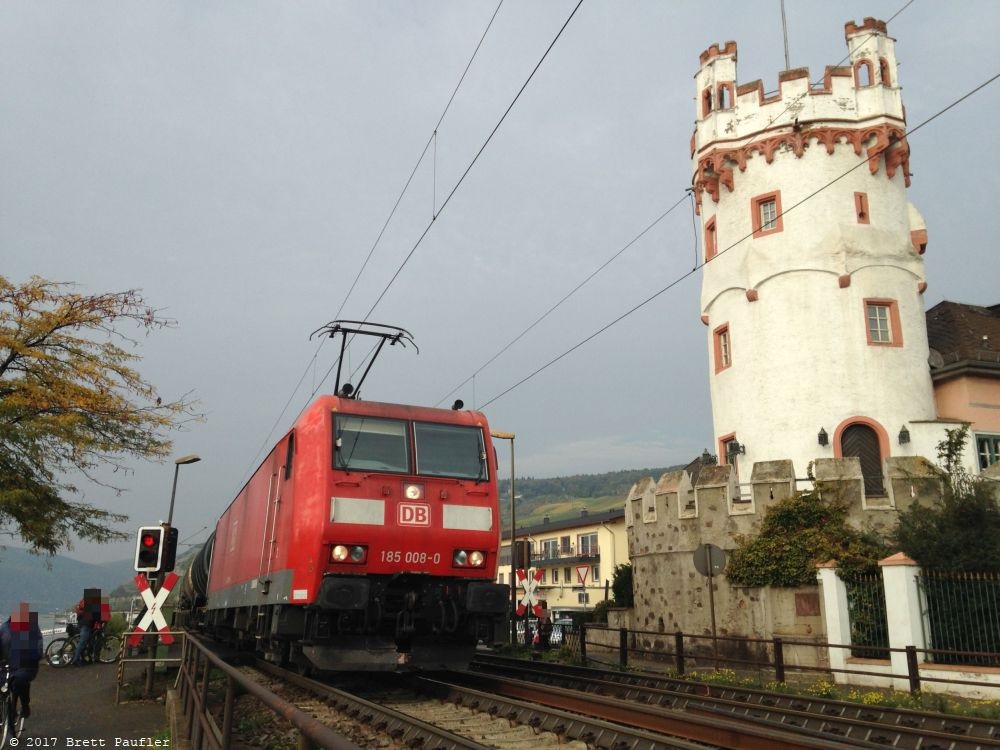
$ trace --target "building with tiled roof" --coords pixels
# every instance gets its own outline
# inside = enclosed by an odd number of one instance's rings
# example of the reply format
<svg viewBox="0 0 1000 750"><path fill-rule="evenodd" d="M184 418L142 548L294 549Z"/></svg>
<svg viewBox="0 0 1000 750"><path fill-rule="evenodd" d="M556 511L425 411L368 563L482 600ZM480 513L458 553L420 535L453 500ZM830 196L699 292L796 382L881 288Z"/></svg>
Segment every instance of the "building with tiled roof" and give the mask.
<svg viewBox="0 0 1000 750"><path fill-rule="evenodd" d="M942 418L958 419L969 423L978 459L978 469L985 469L1000 460L1000 304L987 307L943 301L926 312L931 373L938 416Z"/></svg>

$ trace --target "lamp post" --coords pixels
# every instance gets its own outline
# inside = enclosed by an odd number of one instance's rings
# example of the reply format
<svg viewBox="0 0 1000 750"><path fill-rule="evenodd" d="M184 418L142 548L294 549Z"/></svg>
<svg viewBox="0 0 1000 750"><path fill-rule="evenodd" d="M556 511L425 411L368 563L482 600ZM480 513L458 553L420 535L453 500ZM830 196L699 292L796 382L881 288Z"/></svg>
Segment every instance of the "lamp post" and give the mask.
<svg viewBox="0 0 1000 750"><path fill-rule="evenodd" d="M197 462L201 460L199 455L193 454L189 454L175 459L175 470L166 525L168 533L172 525L172 521L175 499L178 476L180 466Z"/></svg>
<svg viewBox="0 0 1000 750"><path fill-rule="evenodd" d="M169 544L169 538L172 522L179 470L180 466L197 462L201 460L197 454L189 454L175 459L175 468L167 520L163 527L163 532L161 544ZM155 641L147 647L147 655L150 660L146 670L146 696L152 695L154 671ZM154 594L159 590L164 577L163 571L150 575L150 589Z"/></svg>
<svg viewBox="0 0 1000 750"><path fill-rule="evenodd" d="M516 622L514 616L517 603L517 591L515 586L516 574L515 544L516 538L515 491L515 484L514 433L495 431L491 431L491 436L498 439L510 440L510 458L511 468L510 491L510 575L511 597L510 624L510 642L512 646L516 643Z"/></svg>

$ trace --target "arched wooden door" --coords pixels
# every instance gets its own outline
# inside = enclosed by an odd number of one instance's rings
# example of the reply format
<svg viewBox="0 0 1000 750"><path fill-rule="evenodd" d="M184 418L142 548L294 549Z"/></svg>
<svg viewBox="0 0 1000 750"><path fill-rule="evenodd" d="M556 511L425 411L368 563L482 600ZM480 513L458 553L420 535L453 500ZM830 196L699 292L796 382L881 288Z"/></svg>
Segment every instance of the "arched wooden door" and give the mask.
<svg viewBox="0 0 1000 750"><path fill-rule="evenodd" d="M865 495L885 495L882 471L882 458L878 435L874 429L866 424L857 423L850 425L843 430L841 437L841 455L845 457L855 456L859 458L864 481Z"/></svg>

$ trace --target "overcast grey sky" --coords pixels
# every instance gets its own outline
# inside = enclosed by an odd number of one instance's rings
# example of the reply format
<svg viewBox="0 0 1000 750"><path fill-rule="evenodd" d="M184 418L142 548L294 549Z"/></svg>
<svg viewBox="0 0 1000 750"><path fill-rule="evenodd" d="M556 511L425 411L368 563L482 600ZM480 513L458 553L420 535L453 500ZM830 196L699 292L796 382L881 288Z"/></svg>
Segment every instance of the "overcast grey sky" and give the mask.
<svg viewBox="0 0 1000 750"><path fill-rule="evenodd" d="M451 391L685 195L692 179L689 151L699 53L713 43L737 40L739 83L760 79L772 91L784 66L779 2L584 2L421 243L417 243L577 3L504 1L409 189L349 298L344 300L498 4L496 0L440 2L64 2L8 0L0 5L0 273L17 283L35 274L97 292L137 288L179 326L143 340L141 372L169 399L193 390L207 419L175 436L175 455L199 453L204 461L181 469L174 521L183 538L202 539L261 457L260 449L288 426L332 365L337 347L308 341L310 332L336 317L362 319L385 292L369 319L411 330L420 351L386 349L363 390L366 399L448 405L456 397L485 410L494 428L516 433L518 475L549 476L685 463L712 443L705 335L698 308L699 272L505 395L497 396L691 270L695 255L690 203L685 201L558 309L452 395ZM912 199L929 224L927 307L943 299L982 304L999 303L996 130L999 85L993 84L911 135ZM890 22L911 129L996 74L1000 5L991 1L944 3L916 0ZM791 67L809 67L813 81L846 56L843 23L872 16L888 21L906 0L832 3L788 0L787 13ZM174 466L138 464L123 498L89 486L85 500L130 514L129 529L165 518ZM74 554L87 561L131 557L130 543L99 549L80 544Z"/></svg>

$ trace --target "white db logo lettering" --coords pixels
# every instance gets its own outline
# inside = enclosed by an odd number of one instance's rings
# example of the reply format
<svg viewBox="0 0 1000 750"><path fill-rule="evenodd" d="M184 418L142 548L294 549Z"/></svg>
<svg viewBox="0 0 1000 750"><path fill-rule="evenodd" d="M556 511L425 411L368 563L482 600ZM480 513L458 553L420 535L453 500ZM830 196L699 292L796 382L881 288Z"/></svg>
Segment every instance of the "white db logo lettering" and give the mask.
<svg viewBox="0 0 1000 750"><path fill-rule="evenodd" d="M400 503L398 507L398 524L403 525L430 526L430 516L429 505L424 504Z"/></svg>

